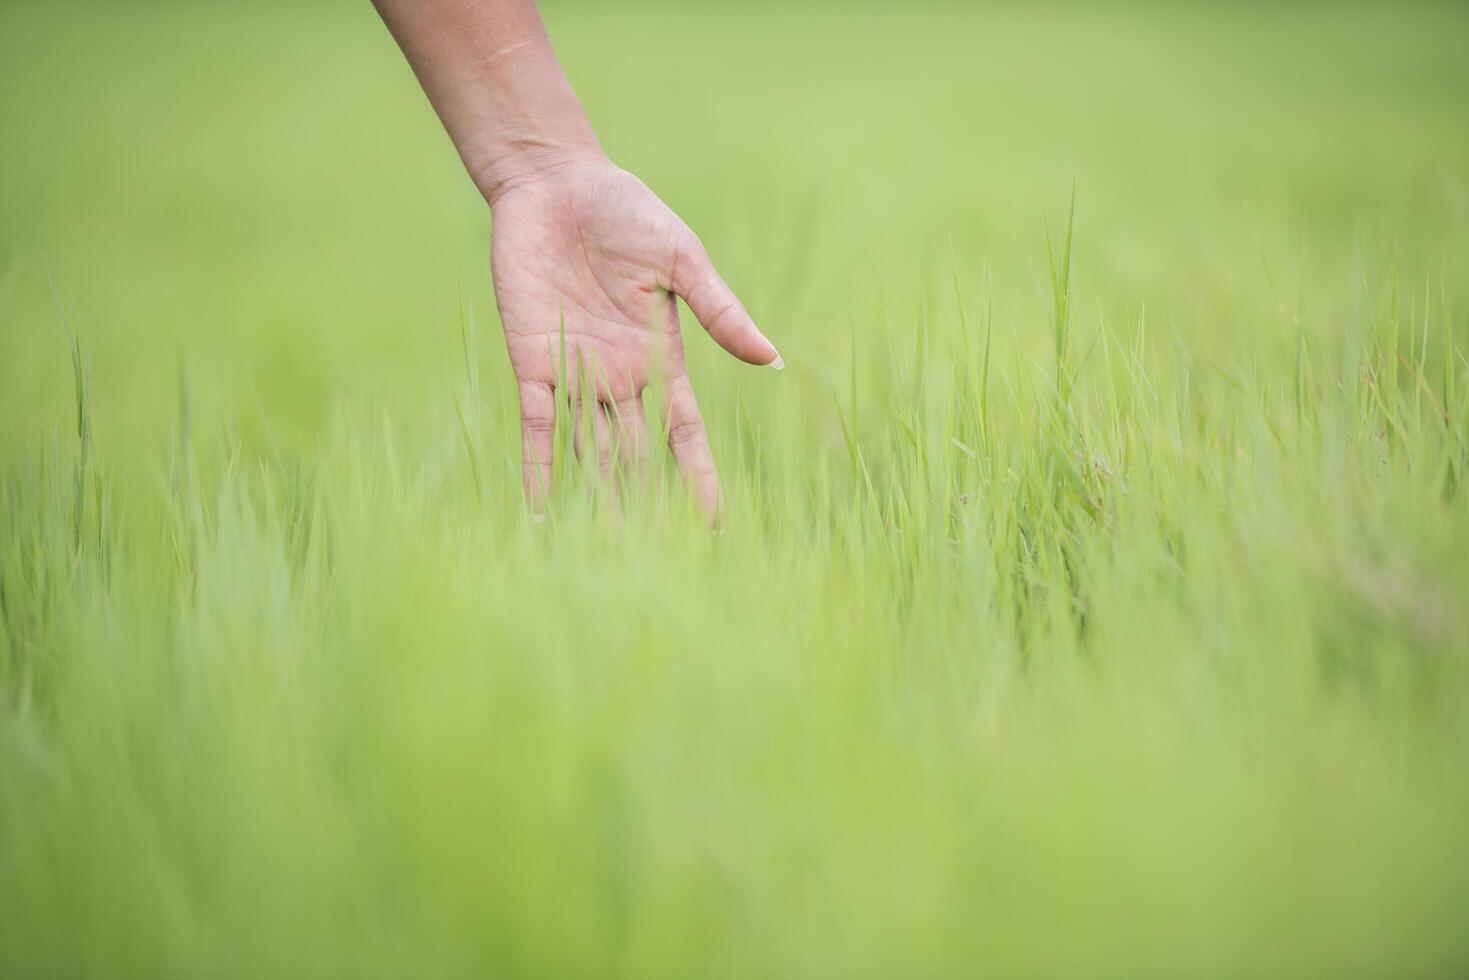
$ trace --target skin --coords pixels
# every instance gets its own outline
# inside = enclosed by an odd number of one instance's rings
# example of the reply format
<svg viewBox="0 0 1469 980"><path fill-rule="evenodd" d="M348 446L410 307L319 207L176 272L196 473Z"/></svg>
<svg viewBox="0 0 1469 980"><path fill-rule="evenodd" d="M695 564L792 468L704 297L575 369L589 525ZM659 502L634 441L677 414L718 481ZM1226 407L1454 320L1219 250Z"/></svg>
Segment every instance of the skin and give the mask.
<svg viewBox="0 0 1469 980"><path fill-rule="evenodd" d="M716 465L686 368L676 298L681 296L708 333L730 354L750 364L784 367L779 355L720 276L703 246L687 225L635 176L615 166L605 154L557 62L533 0L374 0L492 211L492 280L520 397L524 486L531 505L540 513L550 484L562 325L564 321L568 384L561 396L577 404L584 390L593 391L596 404L576 407L591 414L599 462L605 474L617 458L640 461L646 451L647 429L641 395L657 366L664 380L664 410L670 451L707 516L716 520L721 506Z"/></svg>

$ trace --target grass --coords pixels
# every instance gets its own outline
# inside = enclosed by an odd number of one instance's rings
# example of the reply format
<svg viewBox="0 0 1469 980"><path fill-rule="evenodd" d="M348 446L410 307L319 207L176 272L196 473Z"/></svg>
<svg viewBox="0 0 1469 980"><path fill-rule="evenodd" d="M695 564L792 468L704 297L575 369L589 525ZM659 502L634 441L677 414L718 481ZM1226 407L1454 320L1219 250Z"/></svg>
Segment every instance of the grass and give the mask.
<svg viewBox="0 0 1469 980"><path fill-rule="evenodd" d="M1469 967L1469 329L1469 124L1462 114L1464 12L1448 6L886 7L548 9L560 52L612 152L685 214L791 366L781 374L744 369L691 333L691 362L729 498L725 532L708 534L667 466L619 505L563 451L549 521L533 524L520 499L514 403L484 268L486 218L386 36L364 5L214 6L0 6L0 702L0 974L7 976L1461 976Z"/></svg>

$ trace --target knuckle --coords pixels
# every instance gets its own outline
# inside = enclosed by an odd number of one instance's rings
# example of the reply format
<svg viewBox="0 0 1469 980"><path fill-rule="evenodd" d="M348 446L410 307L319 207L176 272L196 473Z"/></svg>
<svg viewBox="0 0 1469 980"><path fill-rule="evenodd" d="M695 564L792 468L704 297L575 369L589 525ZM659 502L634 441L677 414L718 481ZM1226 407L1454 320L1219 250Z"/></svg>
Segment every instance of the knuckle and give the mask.
<svg viewBox="0 0 1469 980"><path fill-rule="evenodd" d="M668 439L670 446L683 446L699 442L704 438L705 428L701 419L679 421L670 426L668 434Z"/></svg>
<svg viewBox="0 0 1469 980"><path fill-rule="evenodd" d="M706 327L712 331L717 329L732 317L737 317L741 305L731 298L715 305L710 313Z"/></svg>

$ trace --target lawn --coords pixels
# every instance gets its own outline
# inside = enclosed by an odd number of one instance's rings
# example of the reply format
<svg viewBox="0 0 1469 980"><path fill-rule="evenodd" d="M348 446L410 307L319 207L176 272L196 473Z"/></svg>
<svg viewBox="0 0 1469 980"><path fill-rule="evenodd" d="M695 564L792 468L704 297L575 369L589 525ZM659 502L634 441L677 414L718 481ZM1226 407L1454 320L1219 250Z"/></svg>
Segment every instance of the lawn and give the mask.
<svg viewBox="0 0 1469 980"><path fill-rule="evenodd" d="M670 464L605 485L573 452L566 417L548 519L533 522L521 494L516 399L489 284L489 214L369 3L0 3L0 977L1458 977L1469 973L1469 65L1469 12L1454 4L554 3L544 13L562 60L609 152L687 219L788 365L781 373L735 363L684 316L690 364L726 490L723 528L705 527Z"/></svg>

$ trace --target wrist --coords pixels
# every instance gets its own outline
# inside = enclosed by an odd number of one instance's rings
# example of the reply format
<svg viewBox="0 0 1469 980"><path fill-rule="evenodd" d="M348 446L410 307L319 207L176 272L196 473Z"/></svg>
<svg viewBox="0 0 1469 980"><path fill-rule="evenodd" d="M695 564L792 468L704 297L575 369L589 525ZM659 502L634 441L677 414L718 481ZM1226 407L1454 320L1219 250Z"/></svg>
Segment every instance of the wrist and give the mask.
<svg viewBox="0 0 1469 980"><path fill-rule="evenodd" d="M560 133L526 132L501 136L483 146L470 168L471 175L478 189L491 206L507 191L517 186L574 166L609 163L608 158L584 119L581 126Z"/></svg>
<svg viewBox="0 0 1469 980"><path fill-rule="evenodd" d="M482 79L483 100L478 106L479 125L460 151L478 189L490 204L511 187L574 164L606 161L606 156L578 99L557 64L548 43L542 42L515 47L492 61Z"/></svg>

